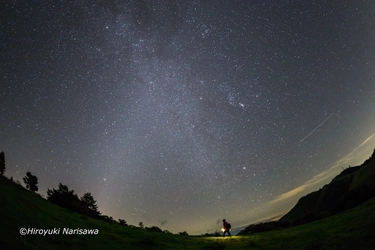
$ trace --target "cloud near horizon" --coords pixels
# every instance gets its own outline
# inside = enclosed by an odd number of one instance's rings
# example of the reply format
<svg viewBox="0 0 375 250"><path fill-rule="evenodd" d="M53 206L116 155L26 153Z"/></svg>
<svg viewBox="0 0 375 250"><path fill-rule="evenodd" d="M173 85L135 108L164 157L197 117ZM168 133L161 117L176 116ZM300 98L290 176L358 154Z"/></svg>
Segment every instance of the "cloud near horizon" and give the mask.
<svg viewBox="0 0 375 250"><path fill-rule="evenodd" d="M337 173L343 165L351 165L362 164L357 161L362 161L366 159L366 154L368 158L369 157L373 148L370 147L375 145L368 143L373 139L375 139L375 133L370 136L362 143L356 148L344 157L335 163L327 170L315 176L309 180L303 185L285 193L279 196L275 199L269 202L268 204L272 205L292 198L296 196L300 197L300 196L305 190L309 190L313 187L316 187L318 183L320 186L328 179L333 179L337 174ZM370 150L370 153L367 152Z"/></svg>
<svg viewBox="0 0 375 250"><path fill-rule="evenodd" d="M258 218L257 222L254 221L250 223L256 223L262 221L269 220L272 218L279 218L283 214L287 213L297 202L300 198L322 187L326 184L336 176L342 171L343 166L353 166L362 164L368 157L370 157L374 149L375 141L375 132L366 139L357 147L348 154L336 162L329 168L325 171L313 177L302 185L294 189L280 195L267 203L261 208L263 216L259 217ZM258 208L250 212L253 214L255 210L260 209Z"/></svg>

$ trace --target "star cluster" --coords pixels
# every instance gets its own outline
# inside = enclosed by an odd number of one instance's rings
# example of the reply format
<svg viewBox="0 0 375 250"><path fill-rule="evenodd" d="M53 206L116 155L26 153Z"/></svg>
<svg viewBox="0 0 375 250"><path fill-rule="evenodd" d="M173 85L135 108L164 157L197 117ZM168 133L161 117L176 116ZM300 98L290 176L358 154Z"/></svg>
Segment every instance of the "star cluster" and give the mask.
<svg viewBox="0 0 375 250"><path fill-rule="evenodd" d="M264 218L257 211L267 209L263 206L280 195L300 186L329 167L374 133L375 59L375 7L372 1L219 1L92 1L5 1L1 4L0 43L1 66L0 147L6 154L8 175L21 179L28 170L39 178L41 192L62 182L80 194L90 191L97 200L101 212L136 225L141 221L147 226L159 226L172 232L187 231L194 234L218 230L217 221L225 217L239 227ZM277 211L281 214L295 204L291 203Z"/></svg>

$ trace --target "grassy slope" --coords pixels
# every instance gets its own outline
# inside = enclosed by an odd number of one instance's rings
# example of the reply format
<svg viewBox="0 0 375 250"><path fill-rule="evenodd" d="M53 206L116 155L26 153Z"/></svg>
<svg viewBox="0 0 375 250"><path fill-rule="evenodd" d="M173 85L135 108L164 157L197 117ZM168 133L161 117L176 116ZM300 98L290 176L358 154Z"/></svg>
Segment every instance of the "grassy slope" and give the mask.
<svg viewBox="0 0 375 250"><path fill-rule="evenodd" d="M292 223L299 219L302 219L305 215L313 213L318 216L325 213L331 213L332 209L334 209L339 201L338 198L342 197L342 198L346 197L345 203L350 203L350 199L348 199L348 191L352 191L357 188L362 188L365 186L374 186L375 172L375 153L368 159L362 165L345 169L328 184L319 190L311 193L301 198L296 205L285 215L279 220L282 222L287 221Z"/></svg>
<svg viewBox="0 0 375 250"><path fill-rule="evenodd" d="M163 249L178 249L181 239L189 237L178 236L159 233L152 233L136 228L132 228L92 219L69 211L53 204L26 190L20 186L4 178L0 178L0 249L57 249L62 248L81 249L88 245L90 249L144 249L148 248ZM60 235L44 236L34 235L20 236L19 231L21 227L28 228L42 228L46 229L61 228L78 228L99 229L99 235L63 235L60 231Z"/></svg>
<svg viewBox="0 0 375 250"><path fill-rule="evenodd" d="M0 178L0 249L124 249L354 249L375 249L375 212L375 198L372 199L353 209L325 219L296 227L247 236L235 236L231 238L201 237L190 237L147 232L140 229L121 226L96 220L68 211L53 204L28 191L4 178ZM44 236L34 235L20 236L19 231L20 227L43 228L99 228L99 235L61 235Z"/></svg>
<svg viewBox="0 0 375 250"><path fill-rule="evenodd" d="M363 164L363 167L358 171L355 174L350 188L351 190L358 187L364 183L366 183L374 185L375 173L374 169L375 163L375 158L369 160Z"/></svg>

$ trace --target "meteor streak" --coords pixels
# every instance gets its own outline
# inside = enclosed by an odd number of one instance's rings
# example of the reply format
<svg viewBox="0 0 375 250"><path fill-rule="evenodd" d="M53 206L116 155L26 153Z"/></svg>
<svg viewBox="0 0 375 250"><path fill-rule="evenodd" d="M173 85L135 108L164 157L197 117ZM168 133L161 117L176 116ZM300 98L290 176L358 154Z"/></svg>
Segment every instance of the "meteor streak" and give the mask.
<svg viewBox="0 0 375 250"><path fill-rule="evenodd" d="M298 142L300 143L302 142L314 132L328 120L333 114L332 112L326 119L322 122L314 129L302 139Z"/></svg>

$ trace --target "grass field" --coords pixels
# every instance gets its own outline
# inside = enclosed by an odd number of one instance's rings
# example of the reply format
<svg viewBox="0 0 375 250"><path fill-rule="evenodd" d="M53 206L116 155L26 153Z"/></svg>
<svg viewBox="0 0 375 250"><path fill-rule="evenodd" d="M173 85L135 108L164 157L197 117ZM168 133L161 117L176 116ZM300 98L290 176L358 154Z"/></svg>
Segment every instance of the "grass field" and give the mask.
<svg viewBox="0 0 375 250"><path fill-rule="evenodd" d="M191 236L184 236L153 232L92 219L69 211L55 205L28 191L5 178L0 177L0 249L143 249L284 249L375 249L375 198L374 198L355 208L322 220L294 227L246 236L234 236L230 238ZM45 236L36 234L21 236L19 232L21 228L50 229L60 229L59 234ZM63 234L63 228L78 229L98 229L98 235L75 235Z"/></svg>

